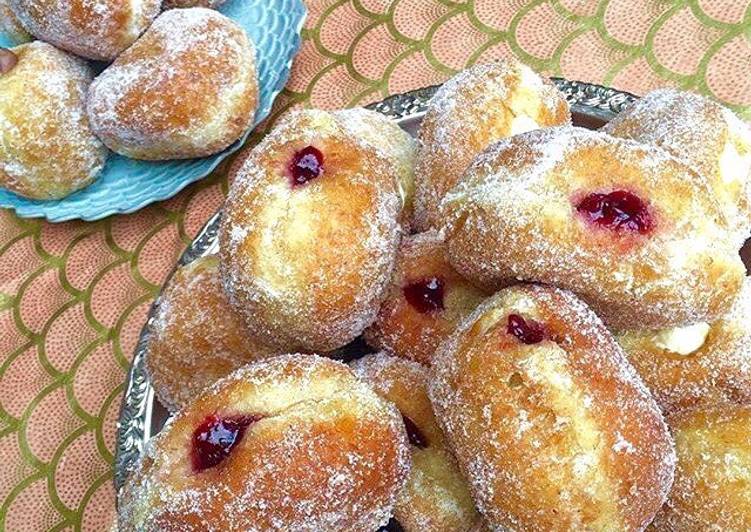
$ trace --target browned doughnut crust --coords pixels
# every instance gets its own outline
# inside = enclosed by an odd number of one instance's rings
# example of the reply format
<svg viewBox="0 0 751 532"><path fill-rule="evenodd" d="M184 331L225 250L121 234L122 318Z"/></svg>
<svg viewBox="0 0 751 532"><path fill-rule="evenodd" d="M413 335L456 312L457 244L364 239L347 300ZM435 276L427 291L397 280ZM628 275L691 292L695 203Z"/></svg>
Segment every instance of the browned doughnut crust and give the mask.
<svg viewBox="0 0 751 532"><path fill-rule="evenodd" d="M285 350L330 351L348 343L361 333L374 319L393 268L395 254L402 231L399 220L403 205L392 160L344 125L350 115L314 110L292 111L279 121L274 130L255 148L235 175L225 208L219 237L222 278L232 303L246 318L249 327L262 339ZM311 146L320 151L324 158L322 175L300 186L292 184L288 169L296 154Z"/></svg>
<svg viewBox="0 0 751 532"><path fill-rule="evenodd" d="M667 413L697 406L730 402L742 404L751 404L751 280L747 276L740 294L729 313L711 324L702 323L689 326L684 330L648 331L628 331L615 336L618 341L662 408ZM699 334L698 340L703 340L696 348L688 352L679 352L671 343L687 341L679 339L681 334Z"/></svg>
<svg viewBox="0 0 751 532"><path fill-rule="evenodd" d="M170 10L160 15L146 33L97 78L90 88L87 109L93 129L111 150L132 158L150 160L182 159L206 156L223 150L240 137L252 124L257 105L258 93L254 46L240 26L217 11L203 8Z"/></svg>
<svg viewBox="0 0 751 532"><path fill-rule="evenodd" d="M672 481L675 461L672 441L657 405L602 322L573 293L539 285L519 285L502 290L479 307L439 349L434 359L430 395L436 416L470 486L478 508L492 528L518 530L642 530L649 523L665 499ZM535 321L544 333L538 343L523 343L510 333L511 315L523 318L529 326Z"/></svg>
<svg viewBox="0 0 751 532"><path fill-rule="evenodd" d="M658 146L684 161L707 178L711 189L722 205L741 244L748 238L751 231L751 128L731 111L720 104L695 93L666 88L653 91L637 101L607 124L603 130L612 135Z"/></svg>
<svg viewBox="0 0 751 532"><path fill-rule="evenodd" d="M416 170L416 196L413 226L418 232L442 225L439 206L443 197L460 179L463 173L474 157L493 142L530 129L571 123L569 107L564 97L550 80L541 77L525 65L514 60L502 60L490 63L476 65L461 72L441 86L432 99L420 127L419 137L422 145Z"/></svg>
<svg viewBox="0 0 751 532"><path fill-rule="evenodd" d="M219 261L216 255L199 258L184 267L178 268L163 290L159 300L158 308L150 327L148 349L145 361L156 395L162 404L173 412L187 404L209 385L247 363L279 353L253 338L247 328L243 319L230 305L224 292L219 275Z"/></svg>
<svg viewBox="0 0 751 532"><path fill-rule="evenodd" d="M326 530L359 531L373 530L386 523L409 472L410 455L401 417L393 406L377 396L343 364L312 355L286 355L247 365L206 390L195 402L180 412L150 444L146 455L123 489L119 510L120 531L158 531L317 531ZM258 416L223 460L212 467L198 471L191 466L190 451L194 431L208 416L247 415Z"/></svg>
<svg viewBox="0 0 751 532"><path fill-rule="evenodd" d="M93 72L83 61L44 42L36 41L10 49L19 62L8 72L0 76L0 185L23 196L35 199L59 199L86 186L96 179L105 165L108 153L104 146L91 131L84 108L86 93L93 78Z"/></svg>
<svg viewBox="0 0 751 532"><path fill-rule="evenodd" d="M471 313L487 294L474 286L458 274L448 262L443 237L434 230L421 234L407 237L403 240L396 258L395 272L374 324L364 331L364 337L371 346L387 350L397 355L429 366L436 347L451 334L462 319ZM424 282L431 279L439 280L443 291L443 308L424 312L410 304L405 296L404 289L414 283Z"/></svg>
<svg viewBox="0 0 751 532"><path fill-rule="evenodd" d="M662 150L580 128L562 127L534 131L496 143L477 158L461 183L446 196L443 205L450 262L460 273L480 286L495 289L514 279L547 283L574 291L587 302L612 329L654 329L717 319L728 311L740 289L745 271L721 208L702 177ZM653 225L646 234L628 231L618 232L592 223L577 211L579 198L624 190L639 197L648 210Z"/></svg>
<svg viewBox="0 0 751 532"><path fill-rule="evenodd" d="M113 60L145 31L159 13L162 0L8 0L11 7L26 29L36 37L60 48L89 59L108 61Z"/></svg>
<svg viewBox="0 0 751 532"><path fill-rule="evenodd" d="M481 519L470 496L467 484L459 471L454 459L445 446L443 435L436 422L427 392L429 374L428 369L413 361L402 359L381 352L363 357L350 364L355 374L372 386L379 395L394 403L402 415L416 426L423 445L410 444L413 464L409 479L394 509L394 517L405 532L469 532Z"/></svg>
<svg viewBox="0 0 751 532"><path fill-rule="evenodd" d="M689 410L667 418L674 437L678 458L675 481L668 500L649 529L662 532L697 532L709 530L736 531L751 530L751 406L728 405Z"/></svg>

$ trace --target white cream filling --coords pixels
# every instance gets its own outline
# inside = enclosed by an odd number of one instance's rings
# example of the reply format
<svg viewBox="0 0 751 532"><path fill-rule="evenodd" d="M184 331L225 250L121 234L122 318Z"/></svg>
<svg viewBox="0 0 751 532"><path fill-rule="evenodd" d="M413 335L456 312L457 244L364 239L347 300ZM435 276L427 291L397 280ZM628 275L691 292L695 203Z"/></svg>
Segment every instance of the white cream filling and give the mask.
<svg viewBox="0 0 751 532"><path fill-rule="evenodd" d="M540 128L539 124L535 120L528 116L524 115L518 115L513 118L511 123L510 132L512 136L521 134L530 131L535 130Z"/></svg>
<svg viewBox="0 0 751 532"><path fill-rule="evenodd" d="M740 155L733 142L728 142L725 147L720 157L719 164L719 170L721 179L724 184L733 184L746 181L751 177L751 153Z"/></svg>
<svg viewBox="0 0 751 532"><path fill-rule="evenodd" d="M710 324L703 322L690 325L661 330L654 336L654 342L657 347L685 356L690 354L701 348L705 341L710 329Z"/></svg>

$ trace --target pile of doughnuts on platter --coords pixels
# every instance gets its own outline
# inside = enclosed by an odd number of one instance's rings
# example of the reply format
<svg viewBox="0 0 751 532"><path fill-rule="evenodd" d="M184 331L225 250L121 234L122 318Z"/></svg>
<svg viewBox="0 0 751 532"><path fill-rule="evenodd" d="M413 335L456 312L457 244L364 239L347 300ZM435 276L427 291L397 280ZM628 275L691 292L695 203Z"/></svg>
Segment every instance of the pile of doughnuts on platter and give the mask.
<svg viewBox="0 0 751 532"><path fill-rule="evenodd" d="M111 151L127 157L154 161L203 157L224 150L251 128L257 107L258 87L254 45L240 26L212 8L221 2L201 0L155 0L0 0L0 31L19 45L0 52L0 185L24 197L43 200L60 199L92 183L101 173ZM102 65L92 66L87 60L104 62L104 70L95 75Z"/></svg>
<svg viewBox="0 0 751 532"><path fill-rule="evenodd" d="M751 287L738 251L751 230L751 130L730 111L697 95L665 89L646 95L598 132L572 126L568 104L552 83L517 62L496 62L467 69L443 85L431 101L416 141L385 116L362 109L336 111L294 110L282 117L267 137L235 163L231 188L223 211L218 252L179 268L164 290L150 326L146 365L158 398L174 414L127 480L120 497L119 520L122 530L376 531L585 530L748 530L751 526ZM359 337L370 345L344 363L338 350Z"/></svg>

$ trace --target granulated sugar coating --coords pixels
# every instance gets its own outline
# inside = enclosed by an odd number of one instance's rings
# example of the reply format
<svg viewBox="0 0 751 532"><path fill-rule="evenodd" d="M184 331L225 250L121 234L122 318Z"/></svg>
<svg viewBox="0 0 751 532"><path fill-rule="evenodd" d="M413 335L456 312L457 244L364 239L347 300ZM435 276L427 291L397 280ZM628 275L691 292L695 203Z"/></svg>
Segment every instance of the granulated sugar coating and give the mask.
<svg viewBox="0 0 751 532"><path fill-rule="evenodd" d="M19 62L0 78L0 185L24 196L36 199L58 199L88 185L99 175L107 159L107 150L92 132L84 109L86 93L93 78L93 72L84 61L40 41L12 48Z"/></svg>
<svg viewBox="0 0 751 532"><path fill-rule="evenodd" d="M746 278L741 291L730 312L715 322L694 324L687 327L656 331L629 331L616 335L618 341L664 411L668 413L694 406L729 402L743 404L751 404L751 279Z"/></svg>
<svg viewBox="0 0 751 532"><path fill-rule="evenodd" d="M547 283L577 292L613 329L661 328L717 319L728 311L740 289L745 271L723 210L710 191L706 180L663 150L580 128L562 127L534 131L496 143L476 158L462 180L446 197L442 205L450 261L457 271L479 285L493 290L514 279ZM601 219L597 210L582 211L582 204L591 210L598 194L603 198ZM607 204L611 197L628 199L623 212L618 204ZM643 206L644 212L627 212L632 206Z"/></svg>
<svg viewBox="0 0 751 532"><path fill-rule="evenodd" d="M105 61L113 60L145 31L160 12L161 0L7 0L26 29L37 38L46 41L60 48L90 59Z"/></svg>
<svg viewBox="0 0 751 532"><path fill-rule="evenodd" d="M410 452L400 413L377 395L342 363L311 355L285 355L245 366L206 390L195 402L179 413L150 444L138 470L128 479L121 498L119 522L122 531L269 531L374 530L388 522L398 494L403 487L410 470ZM218 465L196 472L190 461L191 443L195 429L209 416L247 416L256 419Z"/></svg>
<svg viewBox="0 0 751 532"><path fill-rule="evenodd" d="M376 320L363 334L369 345L390 351L397 355L429 366L436 347L451 334L462 319L469 315L487 295L458 274L448 262L443 236L433 230L404 238L397 253L395 270ZM432 282L440 287L440 295L429 308L415 307L404 294L411 287L430 286Z"/></svg>
<svg viewBox="0 0 751 532"><path fill-rule="evenodd" d="M91 87L87 107L93 130L111 150L131 158L151 160L182 159L206 156L221 151L241 136L252 124L257 105L258 93L254 46L241 26L216 11L203 8L169 10L159 16L145 34L96 79Z"/></svg>
<svg viewBox="0 0 751 532"><path fill-rule="evenodd" d="M478 508L492 528L514 530L644 530L664 501L673 479L675 460L672 441L657 404L599 318L570 292L539 285L519 285L502 290L484 303L457 330L455 334L439 348L434 359L430 396L438 421L470 485ZM508 332L508 316L517 315L541 324L545 339L529 346Z"/></svg>
<svg viewBox="0 0 751 532"><path fill-rule="evenodd" d="M438 208L443 197L457 182L474 157L489 145L498 140L533 129L570 123L569 107L564 97L550 81L539 76L527 66L512 60L477 65L463 71L445 83L436 93L430 103L420 129L421 148L416 169L416 195L413 225L416 230L423 231L440 225L441 219Z"/></svg>
<svg viewBox="0 0 751 532"><path fill-rule="evenodd" d="M290 112L253 151L236 173L225 208L219 237L222 279L232 304L244 315L251 330L263 340L288 351L329 351L347 344L361 333L374 319L393 269L395 253L403 231L400 222L403 203L393 158L372 147L368 140L352 134L350 117L322 111L308 110ZM293 183L289 165L311 146L323 157L314 177L303 184Z"/></svg>
<svg viewBox="0 0 751 532"><path fill-rule="evenodd" d="M460 473L454 458L446 448L442 432L437 425L427 393L429 374L428 369L415 362L395 357L384 352L366 356L351 363L352 370L379 394L396 405L405 419L405 424L410 423L419 434L420 445L411 445L413 466L408 481L397 502L393 515L406 532L469 532L475 523L481 520L470 497L468 485Z"/></svg>
<svg viewBox="0 0 751 532"><path fill-rule="evenodd" d="M253 338L246 326L243 318L229 304L219 278L218 257L209 256L197 259L188 265L179 268L164 288L159 300L156 314L150 330L149 343L145 361L156 395L161 403L171 411L175 411L189 403L207 386L249 362L280 353Z"/></svg>
<svg viewBox="0 0 751 532"><path fill-rule="evenodd" d="M650 529L660 532L670 532L704 530L737 531L751 530L751 406L724 405L706 408L690 409L667 419L675 440L678 460L674 484L667 502L657 516Z"/></svg>
<svg viewBox="0 0 751 532"><path fill-rule="evenodd" d="M613 135L660 147L684 161L693 169L707 177L712 192L719 200L740 243L744 242L751 234L751 128L730 110L713 101L694 93L672 89L658 89L638 100L608 123L602 130Z"/></svg>

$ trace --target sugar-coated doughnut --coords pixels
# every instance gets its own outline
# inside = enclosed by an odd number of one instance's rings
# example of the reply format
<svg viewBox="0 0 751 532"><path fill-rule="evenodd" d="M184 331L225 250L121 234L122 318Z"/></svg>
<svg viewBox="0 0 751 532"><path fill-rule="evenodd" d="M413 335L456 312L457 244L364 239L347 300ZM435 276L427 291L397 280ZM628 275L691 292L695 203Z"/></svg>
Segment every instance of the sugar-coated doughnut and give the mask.
<svg viewBox="0 0 751 532"><path fill-rule="evenodd" d="M206 389L194 402L179 412L150 443L141 463L125 484L119 507L120 531L201 531L374 530L388 521L396 500L406 481L411 462L409 446L401 416L395 407L378 396L342 363L312 355L284 355L247 365Z"/></svg>
<svg viewBox="0 0 751 532"><path fill-rule="evenodd" d="M659 146L684 161L708 178L711 191L720 201L742 243L751 234L751 128L731 111L720 104L694 93L668 88L653 91L634 103L605 126L603 130L613 135Z"/></svg>
<svg viewBox="0 0 751 532"><path fill-rule="evenodd" d="M202 7L206 8L216 9L226 2L226 0L163 0L163 9L183 8Z"/></svg>
<svg viewBox="0 0 751 532"><path fill-rule="evenodd" d="M138 159L153 160L182 159L206 156L223 150L235 141L252 125L257 105L258 91L254 46L240 26L217 11L203 8L166 10L143 35L94 81L89 92L87 109L93 129L108 147L119 154Z"/></svg>
<svg viewBox="0 0 751 532"><path fill-rule="evenodd" d="M15 46L32 40L32 36L27 32L11 9L9 4L9 0L0 0L0 32L4 34Z"/></svg>
<svg viewBox="0 0 751 532"><path fill-rule="evenodd" d="M0 185L20 195L35 199L59 199L90 184L99 175L107 159L107 150L90 129L84 106L86 92L93 78L93 72L83 61L44 42L37 41L6 50L0 48L0 156Z"/></svg>
<svg viewBox="0 0 751 532"><path fill-rule="evenodd" d="M751 406L726 405L684 411L668 418L675 442L678 458L674 483L667 502L657 516L650 530L661 532L696 532L709 530L728 531L751 531Z"/></svg>
<svg viewBox="0 0 751 532"><path fill-rule="evenodd" d="M178 268L163 290L159 300L158 307L149 329L150 333L145 362L156 395L160 402L170 410L175 411L187 404L209 385L249 362L279 353L253 338L246 326L244 320L229 303L223 289L219 275L218 256L201 257L185 266Z"/></svg>
<svg viewBox="0 0 751 532"><path fill-rule="evenodd" d="M461 182L446 197L442 205L446 219L446 236L450 261L460 274L488 289L497 289L512 279L541 282L572 290L589 303L600 317L614 329L656 329L717 319L729 310L743 282L745 270L720 205L709 190L706 180L663 150L581 128L564 127L537 130L495 143L476 159Z"/></svg>
<svg viewBox="0 0 751 532"><path fill-rule="evenodd" d="M373 321L393 269L394 259L402 230L399 219L404 205L393 159L385 153L386 146L376 150L366 137L354 134L348 123L358 114L373 113L365 110L332 113L316 110L295 110L284 116L270 134L256 146L235 175L225 208L219 238L223 282L233 305L245 315L249 326L261 339L285 350L329 351L349 343Z"/></svg>
<svg viewBox="0 0 751 532"><path fill-rule="evenodd" d="M751 404L751 278L747 277L736 301L728 314L711 323L702 322L682 327L655 331L626 331L615 336L627 355L665 413L700 405L708 405L728 402Z"/></svg>
<svg viewBox="0 0 751 532"><path fill-rule="evenodd" d="M8 0L10 7L27 30L37 38L80 56L94 60L111 61L132 44L149 26L159 13L161 6L161 0Z"/></svg>
<svg viewBox="0 0 751 532"><path fill-rule="evenodd" d="M435 230L404 238L397 254L394 274L375 322L364 333L365 340L373 346L429 366L436 347L451 334L462 319L469 315L487 295L459 275L448 262L443 237Z"/></svg>
<svg viewBox="0 0 751 532"><path fill-rule="evenodd" d="M598 317L570 292L542 285L519 285L504 289L483 303L438 350L433 361L430 395L435 414L471 488L477 507L493 529L526 530L644 530L664 501L672 482L675 458L671 439L659 408L613 338Z"/></svg>
<svg viewBox="0 0 751 532"><path fill-rule="evenodd" d="M432 99L421 125L419 136L422 145L416 169L416 194L413 226L420 231L440 226L441 218L438 207L443 197L459 180L472 159L489 145L497 140L537 128L570 123L569 107L564 97L550 81L541 77L525 65L514 60L507 60L477 65L461 72L441 86Z"/></svg>
<svg viewBox="0 0 751 532"><path fill-rule="evenodd" d="M467 483L461 475L455 460L445 446L443 435L436 422L427 392L429 373L425 367L415 362L379 352L356 360L350 364L355 374L372 386L379 395L394 403L402 415L412 451L412 468L408 481L395 506L394 517L405 532L470 532L476 522L481 521L470 496Z"/></svg>

